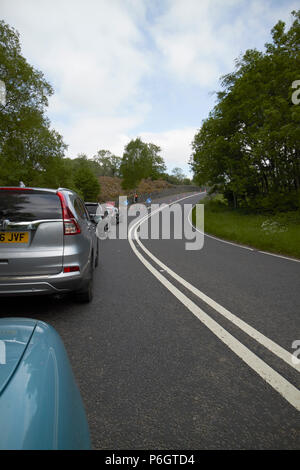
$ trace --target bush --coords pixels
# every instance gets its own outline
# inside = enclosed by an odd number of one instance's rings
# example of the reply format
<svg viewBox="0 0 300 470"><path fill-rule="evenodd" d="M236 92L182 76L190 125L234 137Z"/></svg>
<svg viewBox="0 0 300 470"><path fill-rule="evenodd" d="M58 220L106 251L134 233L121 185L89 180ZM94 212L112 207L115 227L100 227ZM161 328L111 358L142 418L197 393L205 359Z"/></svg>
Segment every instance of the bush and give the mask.
<svg viewBox="0 0 300 470"><path fill-rule="evenodd" d="M249 201L249 207L259 212L269 212L273 213L280 212L291 211L300 209L300 193L295 191L287 193L279 192L273 192L267 195L259 195L254 199Z"/></svg>

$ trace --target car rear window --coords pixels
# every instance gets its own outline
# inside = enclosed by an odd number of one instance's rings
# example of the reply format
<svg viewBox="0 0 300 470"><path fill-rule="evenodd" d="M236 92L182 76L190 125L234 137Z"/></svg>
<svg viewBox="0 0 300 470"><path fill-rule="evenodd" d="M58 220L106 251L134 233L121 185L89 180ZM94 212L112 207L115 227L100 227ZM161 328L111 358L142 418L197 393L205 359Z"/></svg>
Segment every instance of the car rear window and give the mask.
<svg viewBox="0 0 300 470"><path fill-rule="evenodd" d="M45 193L41 191L5 190L0 190L0 219L7 219L13 222L24 221L29 221L45 219L62 219L62 212L60 200L56 194Z"/></svg>
<svg viewBox="0 0 300 470"><path fill-rule="evenodd" d="M97 207L99 205L95 204L85 204L86 208L87 208L88 212L93 214L96 213Z"/></svg>

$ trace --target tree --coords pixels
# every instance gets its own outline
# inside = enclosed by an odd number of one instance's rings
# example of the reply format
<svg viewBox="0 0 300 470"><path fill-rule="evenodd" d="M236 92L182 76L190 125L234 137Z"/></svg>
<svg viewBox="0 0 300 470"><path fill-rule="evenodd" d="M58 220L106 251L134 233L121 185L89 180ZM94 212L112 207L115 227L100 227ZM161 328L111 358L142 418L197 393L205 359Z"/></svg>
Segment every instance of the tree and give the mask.
<svg viewBox="0 0 300 470"><path fill-rule="evenodd" d="M120 168L120 172L123 178L122 185L124 189L134 189L142 179L145 178L157 179L162 176L166 168L163 158L158 154L162 151L157 145L150 143L144 143L139 137L134 140L131 140L125 147Z"/></svg>
<svg viewBox="0 0 300 470"><path fill-rule="evenodd" d="M94 160L99 166L101 173L102 176L119 176L119 172L122 159L119 157L113 154L108 150L99 150L95 156L93 158Z"/></svg>
<svg viewBox="0 0 300 470"><path fill-rule="evenodd" d="M89 166L87 159L81 157L80 161L75 164L74 174L74 178L75 190L82 196L85 201L98 201L98 197L100 192L100 185L98 179L93 172Z"/></svg>
<svg viewBox="0 0 300 470"><path fill-rule="evenodd" d="M45 181L49 181L47 172L52 171L55 165L59 169L58 160L63 158L66 147L60 135L50 127L50 123L45 114L45 110L48 104L48 98L53 92L51 85L46 81L42 73L31 66L21 54L19 34L3 21L0 21L0 79L5 83L6 91L6 103L0 104L0 184L18 184L21 178L27 185L41 184Z"/></svg>
<svg viewBox="0 0 300 470"><path fill-rule="evenodd" d="M265 45L265 53L254 50L247 50L242 57L236 60L236 68L234 72L223 77L221 82L223 89L217 94L218 102L195 136L192 144L193 152L190 163L196 180L200 184L208 183L212 190L221 190L229 202L235 207L239 205L270 208L277 206L283 202L283 206L292 208L300 204L300 108L292 103L291 96L293 92L292 83L299 77L300 61L299 49L300 43L300 11L292 13L295 19L290 29L285 32L285 24L279 21L271 31L273 42Z"/></svg>
<svg viewBox="0 0 300 470"><path fill-rule="evenodd" d="M183 184L183 182L185 178L185 176L181 168L177 167L175 167L172 171L172 176L174 177L175 183L176 184Z"/></svg>

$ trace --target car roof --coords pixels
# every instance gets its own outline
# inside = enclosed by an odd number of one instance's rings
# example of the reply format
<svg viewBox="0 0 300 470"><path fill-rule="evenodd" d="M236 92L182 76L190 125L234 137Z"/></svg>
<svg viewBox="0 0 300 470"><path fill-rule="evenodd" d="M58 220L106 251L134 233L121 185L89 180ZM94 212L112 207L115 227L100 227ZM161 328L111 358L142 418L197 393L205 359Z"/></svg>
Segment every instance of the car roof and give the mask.
<svg viewBox="0 0 300 470"><path fill-rule="evenodd" d="M59 188L55 189L51 188L45 188L26 186L27 187L11 186L0 186L0 189L3 190L7 189L10 190L14 190L14 189L22 191L30 190L33 191L39 191L47 193L52 193L56 194L58 190L59 191L67 191L71 193L75 193L75 192L67 188Z"/></svg>

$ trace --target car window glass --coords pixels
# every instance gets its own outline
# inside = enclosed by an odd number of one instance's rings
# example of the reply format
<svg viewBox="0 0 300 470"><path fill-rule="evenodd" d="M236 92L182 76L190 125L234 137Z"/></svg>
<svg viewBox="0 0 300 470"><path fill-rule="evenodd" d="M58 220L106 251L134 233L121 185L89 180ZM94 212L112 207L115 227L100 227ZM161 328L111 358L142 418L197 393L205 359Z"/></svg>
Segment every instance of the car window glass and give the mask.
<svg viewBox="0 0 300 470"><path fill-rule="evenodd" d="M89 220L91 220L90 215L87 209L83 203L83 207L86 215L87 220L91 221Z"/></svg>
<svg viewBox="0 0 300 470"><path fill-rule="evenodd" d="M97 207L97 205L95 204L85 204L86 209L87 207L88 212L92 214L96 213Z"/></svg>
<svg viewBox="0 0 300 470"><path fill-rule="evenodd" d="M87 219L87 214L85 208L83 204L79 198L76 198L74 203L74 207L78 216L82 219L88 220Z"/></svg>
<svg viewBox="0 0 300 470"><path fill-rule="evenodd" d="M29 221L49 219L62 219L62 211L59 197L55 194L44 193L40 191L0 190L0 219L7 219L12 222L25 221L25 222Z"/></svg>

